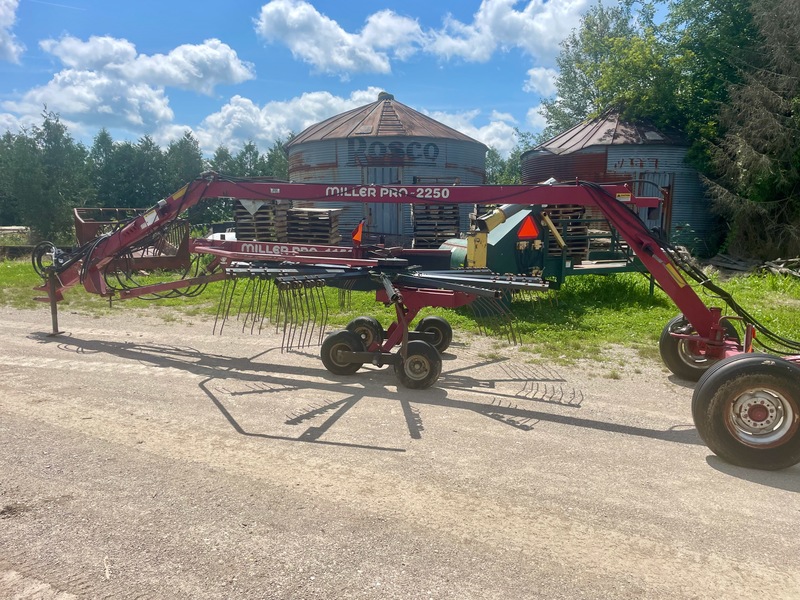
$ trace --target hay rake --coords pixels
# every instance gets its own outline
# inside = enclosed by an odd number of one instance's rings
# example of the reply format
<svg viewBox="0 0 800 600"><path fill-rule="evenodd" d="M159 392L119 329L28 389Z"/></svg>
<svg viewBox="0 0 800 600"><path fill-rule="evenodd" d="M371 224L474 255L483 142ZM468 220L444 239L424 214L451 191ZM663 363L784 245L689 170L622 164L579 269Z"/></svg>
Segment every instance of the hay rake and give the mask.
<svg viewBox="0 0 800 600"><path fill-rule="evenodd" d="M441 372L441 353L447 349L452 339L452 327L442 317L425 317L413 331L409 326L421 308L432 306L455 308L470 305L477 307L476 316L503 323L511 338L515 338L512 316L506 305L511 291L546 291L550 284L537 277L498 276L487 270L449 271L420 271L409 265L406 259L374 259L356 267L333 264L324 258L315 260L320 264L292 264L292 258L282 257L273 260L235 261L225 269L226 277L216 315L214 331L222 332L227 322L233 320L241 324L242 331L259 332L268 325L281 335L282 350L321 345L321 361L330 372L340 375L354 374L365 362L378 366L392 365L401 384L410 388L427 388L435 383ZM327 300L323 292L326 286L348 292L354 289L375 291L377 301L395 307L396 317L386 331L376 318L363 316L354 319L343 329L325 335L328 315Z"/></svg>
<svg viewBox="0 0 800 600"><path fill-rule="evenodd" d="M783 337L760 323L656 232L650 231L634 209L658 206L658 199L635 198L626 185L582 182L512 186L439 186L295 184L256 179L236 180L208 172L144 212L66 253L47 241L34 248L31 261L45 283L37 289L48 295L41 299L50 303L54 334L58 332L57 305L65 290L79 283L90 293L123 298L197 293L210 282L226 281L225 297L218 310L218 327L234 317L253 332L272 322L280 331L284 348L321 342L321 361L330 372L343 375L356 372L363 364L392 365L402 386L425 389L436 381L441 371L441 354L453 340L450 324L438 317L424 317L412 331L409 326L422 307L456 308L471 305L477 316L508 322L510 315L504 304L509 293L548 290L551 284L536 277L506 277L480 270L433 271L420 268L410 254L385 248L343 247L253 242L238 245L223 241L188 240L190 253L212 255L211 262L172 282L134 287L118 274L154 252L154 258L178 259L182 246L172 241L179 215L205 198L235 198L252 201L359 202L431 204L503 204L488 221L479 221L467 240L467 265L484 266L489 228L507 219L506 207L574 205L597 208L682 313L665 326L658 345L666 366L681 379L698 380L691 411L700 436L716 454L737 465L766 469L781 469L800 463L800 341ZM376 318L359 316L345 328L323 337L327 316L322 287L338 287L341 301L347 301L350 290L374 290L378 301L395 308L396 318L385 331ZM696 284L724 302L733 314L723 314L723 308L707 305L691 286ZM520 240L521 245L535 248L540 239ZM754 353L754 345L760 345L766 352ZM243 279L242 297L237 291Z"/></svg>

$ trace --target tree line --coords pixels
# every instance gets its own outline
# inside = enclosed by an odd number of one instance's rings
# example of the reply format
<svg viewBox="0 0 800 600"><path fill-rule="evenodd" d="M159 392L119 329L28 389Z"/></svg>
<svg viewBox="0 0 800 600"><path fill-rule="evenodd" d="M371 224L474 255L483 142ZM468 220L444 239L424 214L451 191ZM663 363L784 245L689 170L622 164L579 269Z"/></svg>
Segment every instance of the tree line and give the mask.
<svg viewBox="0 0 800 600"><path fill-rule="evenodd" d="M73 242L73 209L96 207L139 208L151 207L156 199L165 198L204 171L212 170L233 176L250 177L259 176L286 179L288 175L288 160L283 147L288 140L277 140L267 152L260 152L255 143L250 140L236 153L223 146L218 147L210 159L204 159L197 139L189 131L163 149L148 135L135 142L114 140L105 128L95 136L90 147L75 141L57 114L46 111L41 124L17 133L6 132L0 139L0 225L24 225L30 227L35 239L46 239L68 244ZM231 207L221 202L209 202L193 207L189 213L190 222L197 224L231 220Z"/></svg>
<svg viewBox="0 0 800 600"><path fill-rule="evenodd" d="M683 136L690 148L688 158L700 173L725 228L723 250L764 258L800 255L800 11L795 0L622 0L613 6L599 2L590 8L560 48L555 94L544 102L540 111L548 125L540 135L517 130L517 145L506 159L490 148L486 161L487 183L520 183L520 154L581 121L614 108L627 120L645 120L663 130ZM225 147L218 148L211 159L203 160L197 140L189 132L163 150L147 135L136 142L114 141L106 130L99 131L90 148L75 142L56 114L46 113L41 125L16 134L6 132L0 140L0 224L29 225L39 237L63 240L71 230L71 209L76 206L150 206L154 198L164 197L204 170L210 169L233 175L287 178L286 140L278 141L264 154L250 141L234 155ZM195 223L224 219L224 205L197 207L190 216Z"/></svg>

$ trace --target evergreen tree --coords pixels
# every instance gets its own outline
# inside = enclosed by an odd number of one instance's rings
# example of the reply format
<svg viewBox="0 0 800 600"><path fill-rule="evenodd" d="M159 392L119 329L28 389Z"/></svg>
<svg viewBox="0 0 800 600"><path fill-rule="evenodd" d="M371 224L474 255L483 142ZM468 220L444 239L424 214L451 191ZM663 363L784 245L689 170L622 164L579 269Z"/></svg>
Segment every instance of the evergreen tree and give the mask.
<svg viewBox="0 0 800 600"><path fill-rule="evenodd" d="M751 3L751 10L761 35L761 51L754 64L744 74L743 83L731 88L731 100L722 111L721 120L724 136L714 152L713 159L719 178L710 184L717 204L732 223L729 251L769 258L800 254L800 14L795 0L760 0Z"/></svg>

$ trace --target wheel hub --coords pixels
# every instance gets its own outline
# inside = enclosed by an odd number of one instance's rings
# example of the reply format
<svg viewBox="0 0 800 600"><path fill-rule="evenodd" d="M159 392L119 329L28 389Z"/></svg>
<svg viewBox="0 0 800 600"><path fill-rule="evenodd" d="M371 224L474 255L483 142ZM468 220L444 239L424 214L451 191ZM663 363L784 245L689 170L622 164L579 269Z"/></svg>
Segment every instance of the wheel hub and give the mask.
<svg viewBox="0 0 800 600"><path fill-rule="evenodd" d="M734 415L746 429L755 433L770 430L783 415L782 405L779 399L764 391L752 392L742 395L733 406Z"/></svg>
<svg viewBox="0 0 800 600"><path fill-rule="evenodd" d="M730 406L728 428L742 442L750 446L766 448L778 445L784 442L795 426L796 416L792 406L783 395L776 390L765 388L755 388L742 393Z"/></svg>
<svg viewBox="0 0 800 600"><path fill-rule="evenodd" d="M420 379L426 376L430 369L428 362L422 357L418 356L414 356L407 361L406 366L406 371L409 376L416 379Z"/></svg>

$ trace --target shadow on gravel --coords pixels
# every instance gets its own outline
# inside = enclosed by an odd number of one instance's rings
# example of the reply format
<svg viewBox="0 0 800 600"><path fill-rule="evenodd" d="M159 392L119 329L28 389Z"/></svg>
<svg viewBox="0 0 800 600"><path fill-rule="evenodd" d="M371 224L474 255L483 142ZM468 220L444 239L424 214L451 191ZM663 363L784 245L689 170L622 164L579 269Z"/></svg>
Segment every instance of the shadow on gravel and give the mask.
<svg viewBox="0 0 800 600"><path fill-rule="evenodd" d="M711 454L706 459L709 466L718 471L727 475L764 486L796 493L800 493L800 465L795 465L792 467L778 471L768 471L744 468L732 465Z"/></svg>
<svg viewBox="0 0 800 600"><path fill-rule="evenodd" d="M65 334L56 338L41 334L31 334L31 338L41 343L55 344L62 350L79 354L103 353L157 367L181 370L203 378L199 386L232 427L242 435L262 438L397 452L406 451L400 448L329 441L322 438L339 420L363 398L378 398L398 402L402 408L410 438L421 439L424 426L418 407L424 405L471 411L521 431L531 431L540 421L689 445L703 445L694 428L682 425L660 430L583 418L558 412L579 410L583 399L582 391L563 385L567 382L552 368L516 363L503 357L489 358L476 355L473 364L443 372L436 386L425 390L408 390L397 386L393 373L367 365L353 376L335 376L322 367L315 369L306 366L257 362L268 354L280 352L279 348L270 349L250 357L232 357L214 354L183 346L82 339ZM247 431L234 417L221 397L208 384L229 380L254 386L244 393L260 394L312 389L320 392L320 405L289 417L285 424L300 425L330 413L321 424L310 426L297 437L276 435ZM551 405L554 413L531 409L531 403ZM480 378L483 368L491 368L491 378ZM344 394L350 395L331 402L326 401L326 393L332 398ZM319 357L308 353L292 351L296 355Z"/></svg>

